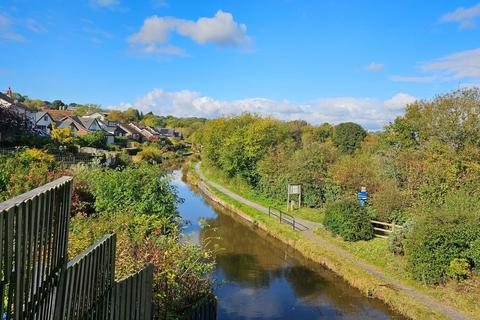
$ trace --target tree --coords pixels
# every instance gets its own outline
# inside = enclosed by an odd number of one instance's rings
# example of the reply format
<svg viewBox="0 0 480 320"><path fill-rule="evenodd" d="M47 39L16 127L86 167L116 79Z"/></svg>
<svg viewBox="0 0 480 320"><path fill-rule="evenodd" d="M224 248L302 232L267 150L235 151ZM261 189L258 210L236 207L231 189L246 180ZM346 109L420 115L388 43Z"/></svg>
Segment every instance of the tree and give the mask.
<svg viewBox="0 0 480 320"><path fill-rule="evenodd" d="M386 127L386 140L389 144L404 147L411 147L418 146L436 140L453 148L459 150L470 144L480 146L480 128L478 124L480 121L480 88L469 88L467 89L462 89L443 95L437 97L430 101L418 101L408 106L404 115L398 118L390 125Z"/></svg>
<svg viewBox="0 0 480 320"><path fill-rule="evenodd" d="M94 113L101 112L102 112L101 106L96 104L87 104L85 105L76 105L74 113L74 115L78 116L82 116Z"/></svg>
<svg viewBox="0 0 480 320"><path fill-rule="evenodd" d="M15 137L28 134L32 132L32 124L22 115L17 112L14 107L0 107L0 142L5 140L14 139Z"/></svg>
<svg viewBox="0 0 480 320"><path fill-rule="evenodd" d="M57 128L55 125L52 129L51 133L51 137L53 141L60 145L69 146L76 144L77 140L75 136L73 136L72 128L71 127Z"/></svg>
<svg viewBox="0 0 480 320"><path fill-rule="evenodd" d="M351 122L345 122L347 123L342 123L334 127L333 141L335 145L339 148L342 153L347 154L352 154L360 145L366 135L366 131L359 125L355 123Z"/></svg>
<svg viewBox="0 0 480 320"><path fill-rule="evenodd" d="M52 100L51 107L53 109L58 109L56 110L64 108L67 105L60 100L54 100L53 102Z"/></svg>
<svg viewBox="0 0 480 320"><path fill-rule="evenodd" d="M104 132L100 131L96 131L98 132L92 132L84 135L79 138L80 145L86 147L100 148L105 149L106 147L106 138Z"/></svg>
<svg viewBox="0 0 480 320"><path fill-rule="evenodd" d="M39 110L47 107L47 103L46 105L45 101L38 99L33 99L29 101L28 105L34 109L35 109Z"/></svg>

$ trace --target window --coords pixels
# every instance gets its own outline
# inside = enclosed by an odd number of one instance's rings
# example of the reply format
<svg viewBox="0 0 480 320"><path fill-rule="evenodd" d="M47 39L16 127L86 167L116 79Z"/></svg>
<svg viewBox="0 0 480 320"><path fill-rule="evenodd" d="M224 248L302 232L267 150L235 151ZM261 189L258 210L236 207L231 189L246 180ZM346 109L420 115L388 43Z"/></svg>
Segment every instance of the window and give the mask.
<svg viewBox="0 0 480 320"><path fill-rule="evenodd" d="M48 116L45 115L44 117L44 121L48 121Z"/></svg>

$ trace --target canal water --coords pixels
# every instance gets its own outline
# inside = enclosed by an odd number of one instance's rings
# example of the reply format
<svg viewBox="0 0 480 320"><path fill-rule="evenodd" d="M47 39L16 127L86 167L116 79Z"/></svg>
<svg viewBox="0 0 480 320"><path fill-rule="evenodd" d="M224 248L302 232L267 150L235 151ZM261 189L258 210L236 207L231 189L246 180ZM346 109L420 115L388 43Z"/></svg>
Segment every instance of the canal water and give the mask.
<svg viewBox="0 0 480 320"><path fill-rule="evenodd" d="M357 290L347 285L342 279L323 267L304 258L295 251L279 242L233 214L211 203L189 185L182 181L181 171L174 171L172 182L178 189L179 194L185 201L179 207L179 213L191 223L184 231L193 241L206 244L217 251L217 265L214 275L221 284L215 293L219 300L219 320L243 319L404 319L379 301L365 297Z"/></svg>

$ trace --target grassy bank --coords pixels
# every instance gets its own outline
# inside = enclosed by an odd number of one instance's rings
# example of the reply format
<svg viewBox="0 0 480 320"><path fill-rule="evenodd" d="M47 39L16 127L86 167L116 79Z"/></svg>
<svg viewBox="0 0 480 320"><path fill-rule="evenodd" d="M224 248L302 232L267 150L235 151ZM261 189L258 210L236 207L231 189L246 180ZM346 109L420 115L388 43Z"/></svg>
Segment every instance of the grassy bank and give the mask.
<svg viewBox="0 0 480 320"><path fill-rule="evenodd" d="M325 265L340 275L353 286L363 291L366 295L379 298L406 316L417 319L438 319L442 317L420 303L409 295L390 287L381 280L356 265L352 265L351 261L340 256L335 252L319 245L286 226L260 212L234 200L213 188L209 188L212 194L238 212L251 218L256 225L295 248L308 258ZM316 230L315 234L328 243L344 249L359 260L374 266L384 274L414 289L438 300L447 305L453 306L474 318L478 318L480 313L478 284L476 279L462 283L451 283L447 286L433 287L424 286L420 283L411 279L405 269L405 262L402 257L398 257L389 252L386 241L381 239L376 239L367 242L363 241L348 243L333 237L325 230ZM272 205L279 206L280 204L257 196L240 181L230 181L219 172L209 168L202 168L203 174L210 179L236 192L242 196L265 206ZM324 214L319 210L311 209L305 209L293 212L295 215L314 221L321 222ZM190 166L190 176L195 176L191 165Z"/></svg>

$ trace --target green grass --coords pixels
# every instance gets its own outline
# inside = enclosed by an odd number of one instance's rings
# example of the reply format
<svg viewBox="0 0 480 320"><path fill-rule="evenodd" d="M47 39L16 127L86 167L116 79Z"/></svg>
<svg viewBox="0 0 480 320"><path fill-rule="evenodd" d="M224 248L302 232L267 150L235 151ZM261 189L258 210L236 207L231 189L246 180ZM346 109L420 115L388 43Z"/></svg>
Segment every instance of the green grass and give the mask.
<svg viewBox="0 0 480 320"><path fill-rule="evenodd" d="M388 276L401 282L446 304L463 311L474 318L480 319L480 280L478 276L473 276L470 280L460 283L453 281L444 286L426 286L419 282L412 279L406 269L406 262L404 257L396 256L388 250L388 240L377 238L370 241L346 242L332 235L326 230L320 229L315 231L316 235L329 242L347 251L355 257L376 267ZM344 261L330 252L326 252L315 243L305 240L299 232L295 232L262 213L227 196L212 187L212 192L219 198L231 204L243 212L254 218L256 222L264 224L269 228L272 234L291 244L306 256L316 261L324 264L342 276L354 286L365 291L371 290L372 286L381 299L392 305L398 310L415 318L432 318L430 314L419 308L415 310L406 310L408 306L415 308L414 303L405 297L394 297L388 292L378 293L379 287L375 287L375 282L370 276L363 274L359 277L359 271L346 268L342 265L349 262ZM211 180L232 190L245 198L266 206L279 206L280 204L260 196L251 190L244 182L237 179L230 180L217 170L206 168L202 166L201 170L203 174ZM293 211L294 215L304 219L322 223L324 214L321 209L304 208Z"/></svg>

